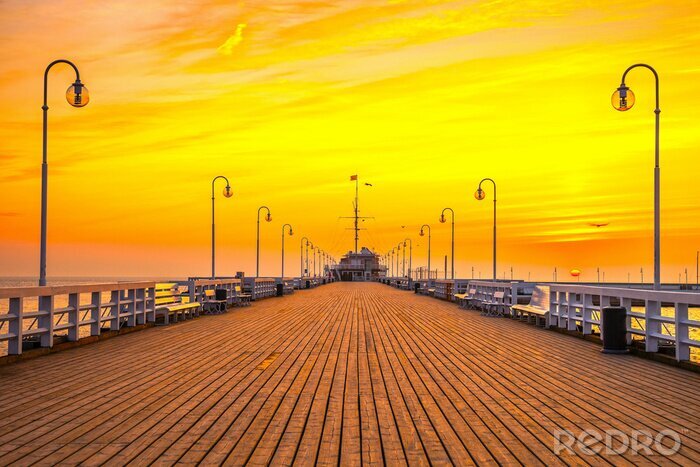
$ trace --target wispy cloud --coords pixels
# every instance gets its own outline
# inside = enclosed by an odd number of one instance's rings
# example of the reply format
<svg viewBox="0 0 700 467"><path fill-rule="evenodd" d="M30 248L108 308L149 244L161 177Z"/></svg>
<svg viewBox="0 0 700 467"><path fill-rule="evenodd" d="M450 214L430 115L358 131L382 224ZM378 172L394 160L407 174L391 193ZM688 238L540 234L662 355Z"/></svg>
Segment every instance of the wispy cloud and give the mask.
<svg viewBox="0 0 700 467"><path fill-rule="evenodd" d="M237 25L234 34L229 37L222 45L218 47L218 52L223 55L232 55L233 49L241 43L243 39L243 31L248 26L244 22Z"/></svg>

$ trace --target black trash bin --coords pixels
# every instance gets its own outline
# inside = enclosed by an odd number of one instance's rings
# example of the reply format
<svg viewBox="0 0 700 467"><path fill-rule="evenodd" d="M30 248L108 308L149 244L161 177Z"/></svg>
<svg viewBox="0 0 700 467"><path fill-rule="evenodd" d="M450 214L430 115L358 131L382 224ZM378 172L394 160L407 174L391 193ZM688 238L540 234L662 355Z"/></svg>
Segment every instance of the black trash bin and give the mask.
<svg viewBox="0 0 700 467"><path fill-rule="evenodd" d="M311 284L310 280L306 280L305 288L308 289L310 288Z"/></svg>
<svg viewBox="0 0 700 467"><path fill-rule="evenodd" d="M420 289L420 283L414 283L414 291L417 295L419 293Z"/></svg>
<svg viewBox="0 0 700 467"><path fill-rule="evenodd" d="M280 297L284 295L284 284L282 283L278 283L280 284L276 284L276 294L279 298Z"/></svg>
<svg viewBox="0 0 700 467"><path fill-rule="evenodd" d="M627 344L626 317L627 311L625 307L616 307L610 306L602 308L601 325L601 329L603 344L603 353L616 354L621 354L628 353Z"/></svg>
<svg viewBox="0 0 700 467"><path fill-rule="evenodd" d="M227 290L225 289L215 289L215 296L216 300L227 300Z"/></svg>

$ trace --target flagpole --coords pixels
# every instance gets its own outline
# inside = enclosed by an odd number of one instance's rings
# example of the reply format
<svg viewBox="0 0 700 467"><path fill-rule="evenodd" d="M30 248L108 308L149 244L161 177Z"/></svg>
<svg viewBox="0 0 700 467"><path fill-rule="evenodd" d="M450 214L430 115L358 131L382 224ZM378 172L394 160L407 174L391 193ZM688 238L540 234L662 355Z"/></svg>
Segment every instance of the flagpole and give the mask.
<svg viewBox="0 0 700 467"><path fill-rule="evenodd" d="M356 190L355 213L355 252L357 255L358 251L359 229L358 221L359 205L358 207L359 199L359 178L356 174L355 178L356 184Z"/></svg>

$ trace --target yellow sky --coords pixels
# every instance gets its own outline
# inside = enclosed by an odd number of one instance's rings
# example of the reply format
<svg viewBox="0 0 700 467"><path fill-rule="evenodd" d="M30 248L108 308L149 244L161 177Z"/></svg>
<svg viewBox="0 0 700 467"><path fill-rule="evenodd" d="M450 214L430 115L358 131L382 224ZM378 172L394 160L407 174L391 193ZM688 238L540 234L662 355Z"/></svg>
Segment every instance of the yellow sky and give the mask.
<svg viewBox="0 0 700 467"><path fill-rule="evenodd" d="M383 253L408 236L414 238L414 266L424 265L426 240L416 236L421 223L432 224L433 266L449 253L449 226L437 223L442 207L455 209L457 276L470 277L472 265L487 278L490 270L491 191L482 203L472 196L481 177L493 177L499 185L499 275L513 266L517 278L549 279L554 266L565 272L577 266L590 281L599 265L611 280L638 280L640 267L652 278L653 77L645 70L633 70L626 83L637 93L636 107L627 113L614 112L609 101L626 67L637 62L651 63L661 75L662 254L663 280L676 280L685 266L694 281L695 252L700 248L700 189L697 158L700 147L700 4L693 1L399 1L121 1L84 2L10 0L0 4L0 275L36 275L38 267L41 137L41 92L44 67L57 57L74 60L91 95L90 105L78 110L67 105L63 95L73 78L68 67L54 67L49 84L49 275L207 275L210 267L210 182L215 175L228 175L236 195L225 200L217 186L218 272L255 271L255 212L262 203L272 208L273 222L262 226L261 273L279 275L281 225L292 223L296 236L287 239L287 271L298 272L299 239L304 235L337 257L352 247L350 223L338 217L352 214L353 174L374 185L361 191L361 213L370 216L360 242ZM601 229L589 226L590 222L610 223Z"/></svg>

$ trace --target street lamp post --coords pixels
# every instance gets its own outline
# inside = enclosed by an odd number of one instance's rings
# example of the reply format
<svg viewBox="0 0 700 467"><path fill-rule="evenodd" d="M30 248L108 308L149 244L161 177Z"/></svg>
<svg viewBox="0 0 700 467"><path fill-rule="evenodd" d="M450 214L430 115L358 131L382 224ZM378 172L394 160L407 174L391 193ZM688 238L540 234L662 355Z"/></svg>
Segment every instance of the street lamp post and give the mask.
<svg viewBox="0 0 700 467"><path fill-rule="evenodd" d="M306 258L307 262L307 273L310 278L311 276L311 271L309 263L309 253L308 249L310 244L312 254L314 254L314 248L315 248L312 242L307 242ZM315 268L315 263L314 265L314 270Z"/></svg>
<svg viewBox="0 0 700 467"><path fill-rule="evenodd" d="M429 225L425 224L420 227L422 228L421 229L419 235L424 237L424 233L423 228L427 226L428 232L428 280L430 280L431 260L431 229Z"/></svg>
<svg viewBox="0 0 700 467"><path fill-rule="evenodd" d="M400 255L399 253L401 250L401 242L399 242L399 243L396 247L396 252L397 250L396 257L396 278L401 273L401 269L399 266Z"/></svg>
<svg viewBox="0 0 700 467"><path fill-rule="evenodd" d="M268 223L272 220L271 216L271 212L267 206L261 206L258 210L257 217L257 221L256 244L256 277L259 277L259 263L260 229L260 213L262 209L265 209L267 212L265 219Z"/></svg>
<svg viewBox="0 0 700 467"><path fill-rule="evenodd" d="M497 239L496 208L497 204L496 189L496 184L494 180L490 178L484 178L479 183L477 191L475 193L475 197L477 200L481 200L485 199L486 193L481 187L482 183L486 181L490 181L493 185L494 189L493 206L493 279L494 281L498 278L496 277L497 273L497 262L496 258L497 250Z"/></svg>
<svg viewBox="0 0 700 467"><path fill-rule="evenodd" d="M89 101L89 94L87 88L81 83L78 69L71 61L60 59L52 62L48 65L44 73L43 104L42 108L43 114L43 138L42 149L43 153L42 164L41 221L40 242L40 261L39 286L46 286L46 278L47 242L47 220L48 198L48 178L47 145L48 105L47 106L48 84L48 74L51 68L56 64L63 63L72 67L75 72L76 78L74 83L70 86L66 92L66 99L71 106L78 107L84 107Z"/></svg>
<svg viewBox="0 0 700 467"><path fill-rule="evenodd" d="M411 280L412 262L412 241L410 238L406 238L403 243L404 249L404 256L405 254L405 249L407 240L409 243L409 259L408 276L409 280Z"/></svg>
<svg viewBox="0 0 700 467"><path fill-rule="evenodd" d="M309 241L307 237L303 237L300 242L300 277L305 277L304 262L304 241L306 241L306 270L308 273L308 247Z"/></svg>
<svg viewBox="0 0 700 467"><path fill-rule="evenodd" d="M290 224L286 223L282 226L282 256L281 275L281 279L283 280L285 276L284 275L285 259L284 261L285 252L284 247L285 243L284 241L285 227L289 227L288 231L290 236L294 235L293 234L292 226Z"/></svg>
<svg viewBox="0 0 700 467"><path fill-rule="evenodd" d="M216 278L215 267L215 190L214 192L216 179L222 179L226 181L226 186L224 189L223 194L226 198L230 198L233 195L229 181L225 176L220 175L215 177L212 181L212 232L211 230L212 238L212 271L211 278L214 279Z"/></svg>
<svg viewBox="0 0 700 467"><path fill-rule="evenodd" d="M440 220L441 224L446 222L445 215L445 211L451 211L451 278L453 279L455 278L454 263L454 224L455 226L454 219L454 211L450 208L444 208L441 214Z"/></svg>
<svg viewBox="0 0 700 467"><path fill-rule="evenodd" d="M390 258L390 263L391 273L391 277L395 277L394 274L394 255L395 247L389 252Z"/></svg>
<svg viewBox="0 0 700 467"><path fill-rule="evenodd" d="M659 78L655 69L649 65L639 63L631 66L626 69L622 75L621 84L612 97L612 104L615 109L619 111L626 111L632 108L635 102L635 98L634 94L625 84L625 79L628 73L633 69L639 67L645 68L651 71L655 79L655 88L656 106L654 111L655 115L655 156L654 179L654 290L660 290L660 175L659 152L660 111L659 102Z"/></svg>

